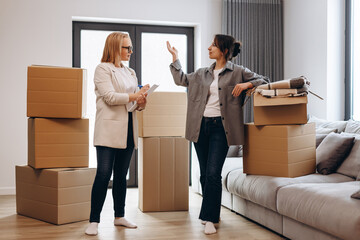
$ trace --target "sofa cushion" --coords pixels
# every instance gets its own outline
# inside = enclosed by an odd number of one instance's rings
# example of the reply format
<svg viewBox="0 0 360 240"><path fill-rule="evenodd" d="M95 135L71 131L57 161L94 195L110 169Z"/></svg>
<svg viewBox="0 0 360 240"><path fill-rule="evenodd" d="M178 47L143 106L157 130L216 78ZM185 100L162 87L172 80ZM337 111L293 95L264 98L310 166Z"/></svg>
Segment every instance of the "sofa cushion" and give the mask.
<svg viewBox="0 0 360 240"><path fill-rule="evenodd" d="M235 157L242 157L242 145L233 145L229 147L228 152L226 157L228 158Z"/></svg>
<svg viewBox="0 0 360 240"><path fill-rule="evenodd" d="M334 173L344 160L347 156L351 149L353 145L354 137L334 133L330 133L320 144L316 150L317 171L322 174L329 174Z"/></svg>
<svg viewBox="0 0 360 240"><path fill-rule="evenodd" d="M334 132L332 133L337 133L337 129L335 128L329 128L321 127L317 127L316 130L316 134L328 134Z"/></svg>
<svg viewBox="0 0 360 240"><path fill-rule="evenodd" d="M349 120L344 131L348 133L355 133L360 134L360 121L355 121Z"/></svg>
<svg viewBox="0 0 360 240"><path fill-rule="evenodd" d="M339 173L346 175L350 177L357 178L358 175L360 171L360 139L355 139L354 142L354 144L349 154L344 161L337 170L336 172Z"/></svg>
<svg viewBox="0 0 360 240"><path fill-rule="evenodd" d="M360 190L358 191L357 191L351 195L351 197L356 199L360 199Z"/></svg>
<svg viewBox="0 0 360 240"><path fill-rule="evenodd" d="M337 132L343 132L345 129L347 125L347 121L331 121L323 119L318 118L314 116L310 116L308 122L313 122L316 124L316 128L322 127L325 128L330 128L337 129Z"/></svg>
<svg viewBox="0 0 360 240"><path fill-rule="evenodd" d="M360 233L360 201L357 200L350 197L352 193L360 188L360 182L354 181L349 182L339 183L306 183L289 185L279 189L278 194L277 206L279 213L300 222L329 233L343 239L359 239Z"/></svg>
<svg viewBox="0 0 360 240"><path fill-rule="evenodd" d="M222 185L223 189L227 190L227 180L229 172L236 169L242 169L243 165L243 161L241 157L237 157L239 158L226 158L224 163L221 175L222 177Z"/></svg>
<svg viewBox="0 0 360 240"><path fill-rule="evenodd" d="M243 173L242 169L237 169L229 173L227 179L227 188L229 192L237 195L247 200L251 201L260 205L268 208L274 211L277 211L276 204L277 192L281 187L292 184L299 183L320 183L333 182L333 183L349 181L354 181L354 179L338 173L328 175L314 174L293 178L275 177L270 176L252 175L247 175Z"/></svg>
<svg viewBox="0 0 360 240"><path fill-rule="evenodd" d="M316 134L316 149L318 147L323 140L328 134Z"/></svg>

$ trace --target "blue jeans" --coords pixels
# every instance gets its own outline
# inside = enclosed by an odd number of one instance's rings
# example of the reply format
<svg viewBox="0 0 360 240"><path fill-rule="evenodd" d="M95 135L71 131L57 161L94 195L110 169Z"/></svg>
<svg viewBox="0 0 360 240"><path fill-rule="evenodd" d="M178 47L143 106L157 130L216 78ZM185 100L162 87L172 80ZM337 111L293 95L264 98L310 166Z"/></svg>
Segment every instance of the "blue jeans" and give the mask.
<svg viewBox="0 0 360 240"><path fill-rule="evenodd" d="M114 172L113 179L112 193L114 205L114 217L123 217L125 212L125 201L127 185L126 178L134 148L132 117L131 113L129 113L128 135L127 140L127 149L120 149L101 146L96 146L97 154L97 170L95 179L93 184L91 196L91 205L90 222L100 222L100 216L106 196L108 185L113 171Z"/></svg>
<svg viewBox="0 0 360 240"><path fill-rule="evenodd" d="M222 169L227 153L229 147L228 146L224 128L221 121L221 117L203 117L198 142L194 144L198 157L200 168L200 179L203 195L203 199L199 218L202 220L217 223L219 222L221 203L222 188L221 175Z"/></svg>

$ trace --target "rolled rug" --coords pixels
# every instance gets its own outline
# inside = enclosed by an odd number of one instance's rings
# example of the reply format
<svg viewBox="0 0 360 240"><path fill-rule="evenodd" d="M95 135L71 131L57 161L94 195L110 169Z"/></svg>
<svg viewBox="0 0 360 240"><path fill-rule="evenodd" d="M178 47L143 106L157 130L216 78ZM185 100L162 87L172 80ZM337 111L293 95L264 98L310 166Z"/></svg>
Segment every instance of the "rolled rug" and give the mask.
<svg viewBox="0 0 360 240"><path fill-rule="evenodd" d="M270 98L271 97L295 97L300 96L307 95L307 91L305 91L302 89L296 89L292 88L294 89L274 89L270 90L264 89L256 89L256 92L259 92L262 96Z"/></svg>
<svg viewBox="0 0 360 240"><path fill-rule="evenodd" d="M259 89L269 89L267 90L274 89L285 89L302 88L306 85L310 85L310 82L304 76L300 76L300 77L293 78L270 83L261 85L256 88Z"/></svg>

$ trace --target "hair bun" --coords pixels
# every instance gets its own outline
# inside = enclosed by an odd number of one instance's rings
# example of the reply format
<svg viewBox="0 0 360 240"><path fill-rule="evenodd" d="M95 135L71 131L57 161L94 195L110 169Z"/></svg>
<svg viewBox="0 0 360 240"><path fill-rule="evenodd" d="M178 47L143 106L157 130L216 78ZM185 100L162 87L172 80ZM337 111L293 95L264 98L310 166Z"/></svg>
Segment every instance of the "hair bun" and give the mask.
<svg viewBox="0 0 360 240"><path fill-rule="evenodd" d="M233 52L232 57L236 57L241 51L241 42L235 42L234 44L234 48Z"/></svg>

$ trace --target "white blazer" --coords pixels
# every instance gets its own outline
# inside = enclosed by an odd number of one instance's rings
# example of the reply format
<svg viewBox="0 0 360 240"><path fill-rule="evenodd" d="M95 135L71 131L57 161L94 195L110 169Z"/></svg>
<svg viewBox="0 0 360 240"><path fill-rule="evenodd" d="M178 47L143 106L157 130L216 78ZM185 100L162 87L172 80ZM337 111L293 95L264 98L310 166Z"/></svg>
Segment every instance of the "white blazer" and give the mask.
<svg viewBox="0 0 360 240"><path fill-rule="evenodd" d="M126 106L129 101L129 96L125 90L124 79L120 79L116 75L116 66L112 63L101 63L96 68L94 77L96 100L96 114L94 134L94 146L103 146L124 149L127 147L128 111ZM132 112L134 144L137 150L138 136L138 125L135 111ZM134 84L138 84L136 75L134 70L125 66L124 67L131 72L131 81L134 81Z"/></svg>

